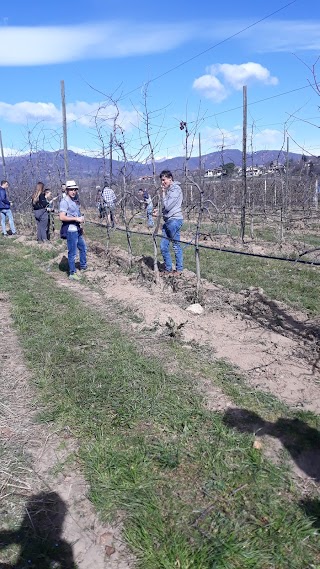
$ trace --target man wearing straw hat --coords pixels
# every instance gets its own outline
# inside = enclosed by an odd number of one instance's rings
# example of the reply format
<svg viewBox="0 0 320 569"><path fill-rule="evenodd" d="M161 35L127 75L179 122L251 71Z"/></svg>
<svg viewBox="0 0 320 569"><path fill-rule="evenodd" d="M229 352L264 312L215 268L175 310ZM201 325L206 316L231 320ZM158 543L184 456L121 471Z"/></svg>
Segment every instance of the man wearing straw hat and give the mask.
<svg viewBox="0 0 320 569"><path fill-rule="evenodd" d="M74 180L70 180L66 182L66 197L61 199L59 217L62 222L60 233L61 238L67 239L69 271L69 279L76 281L80 280L80 278L76 271L75 261L78 248L80 257L80 271L83 271L87 269L87 262L86 253L87 249L85 241L83 237L83 230L81 226L84 222L84 216L81 215L79 203L77 199L78 186Z"/></svg>

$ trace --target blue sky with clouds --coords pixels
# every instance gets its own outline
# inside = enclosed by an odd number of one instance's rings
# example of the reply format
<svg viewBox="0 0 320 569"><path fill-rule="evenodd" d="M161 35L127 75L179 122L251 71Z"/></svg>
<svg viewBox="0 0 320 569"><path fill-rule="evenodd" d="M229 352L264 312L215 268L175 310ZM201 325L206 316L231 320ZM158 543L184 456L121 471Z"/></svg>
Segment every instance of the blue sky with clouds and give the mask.
<svg viewBox="0 0 320 569"><path fill-rule="evenodd" d="M242 86L248 85L248 125L249 145L253 150L278 148L283 144L284 130L289 137L291 151L320 155L320 94L307 84L314 81L311 69L320 55L320 6L318 0L309 0L307 7L303 0L258 2L229 0L228 4L202 0L188 4L181 0L164 0L158 3L107 0L38 2L28 3L13 0L0 8L0 60L2 83L0 98L0 127L6 154L37 149L56 149L62 146L60 79L65 81L68 127L68 144L72 149L94 154L101 152L101 135L107 143L116 111L109 98L117 99L118 124L122 127L130 154L143 158L147 152L138 153L145 143L143 86L147 88L147 103L155 152L158 158L183 154L184 132L178 127L181 120L187 121L190 132L201 132L203 154L222 148L240 148L242 135ZM320 77L320 61L316 68Z"/></svg>

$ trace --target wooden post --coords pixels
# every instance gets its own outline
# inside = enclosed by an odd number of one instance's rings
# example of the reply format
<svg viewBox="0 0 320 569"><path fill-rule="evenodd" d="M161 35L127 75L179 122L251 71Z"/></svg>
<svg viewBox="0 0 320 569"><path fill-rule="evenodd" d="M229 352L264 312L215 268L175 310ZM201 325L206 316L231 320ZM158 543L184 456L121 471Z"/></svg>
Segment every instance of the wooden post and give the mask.
<svg viewBox="0 0 320 569"><path fill-rule="evenodd" d="M7 179L7 176L6 167L4 153L2 139L2 134L0 129L0 140L1 154L2 158L3 174L4 178Z"/></svg>
<svg viewBox="0 0 320 569"><path fill-rule="evenodd" d="M110 185L111 188L112 186L113 171L112 168L113 164L112 163L113 138L112 133L110 133L109 152L109 157L110 161L109 168L109 175L110 181L109 179Z"/></svg>
<svg viewBox="0 0 320 569"><path fill-rule="evenodd" d="M283 231L283 211L283 206L281 203L280 212L280 219L279 236L279 241L280 249L282 249L283 239L284 236Z"/></svg>
<svg viewBox="0 0 320 569"><path fill-rule="evenodd" d="M244 242L245 234L246 212L247 190L247 178L246 174L247 160L247 86L243 86L243 135L242 158L242 185L241 208L241 230L240 235L243 243Z"/></svg>
<svg viewBox="0 0 320 569"><path fill-rule="evenodd" d="M199 247L199 241L201 225L203 213L203 188L201 176L201 138L199 132L199 175L200 179L199 190L200 195L199 196L200 201L199 206L199 212L198 216L196 233L195 242L195 254L196 276L197 280L196 289L196 299L199 303L199 298L201 282L200 256Z"/></svg>
<svg viewBox="0 0 320 569"><path fill-rule="evenodd" d="M318 203L319 199L318 190L318 179L316 179L315 182L315 191L314 198L315 210L318 211Z"/></svg>
<svg viewBox="0 0 320 569"><path fill-rule="evenodd" d="M289 167L289 138L287 135L287 140L286 159L286 182L285 199L285 203L284 203L286 214L290 208L291 202L289 198L289 177L288 173Z"/></svg>
<svg viewBox="0 0 320 569"><path fill-rule="evenodd" d="M66 114L65 93L65 89L64 80L61 80L61 98L62 110L63 132L64 155L65 178L65 180L69 180L69 165L68 157L67 134L67 127Z"/></svg>
<svg viewBox="0 0 320 569"><path fill-rule="evenodd" d="M201 135L202 134L198 133L198 137L199 153L199 173L200 179L201 181L202 167L202 163L201 146Z"/></svg>

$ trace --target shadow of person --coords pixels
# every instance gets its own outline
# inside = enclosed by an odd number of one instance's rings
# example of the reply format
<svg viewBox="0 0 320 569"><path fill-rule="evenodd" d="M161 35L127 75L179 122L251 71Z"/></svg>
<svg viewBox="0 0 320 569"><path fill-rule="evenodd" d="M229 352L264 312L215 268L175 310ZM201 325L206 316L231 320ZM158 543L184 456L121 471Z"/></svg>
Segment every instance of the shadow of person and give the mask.
<svg viewBox="0 0 320 569"><path fill-rule="evenodd" d="M68 259L64 254L59 263L59 270L63 272L68 272L69 270L69 266Z"/></svg>
<svg viewBox="0 0 320 569"><path fill-rule="evenodd" d="M296 318L287 310L283 308L276 302L266 297L257 291L249 296L246 303L238 306L241 311L245 311L252 318L257 322L270 330L295 339L302 339L306 341L305 348L309 345L310 353L310 360L312 364L312 368L313 374L319 368L320 364L319 344L320 340L320 329L318 319L314 319L300 320Z"/></svg>
<svg viewBox="0 0 320 569"><path fill-rule="evenodd" d="M147 255L143 255L142 258L143 263L149 268L149 269L154 270L154 260L152 256Z"/></svg>
<svg viewBox="0 0 320 569"><path fill-rule="evenodd" d="M320 500L318 499L313 499L305 498L299 502L299 505L306 515L311 518L313 524L316 528L320 529Z"/></svg>
<svg viewBox="0 0 320 569"><path fill-rule="evenodd" d="M61 569L76 569L76 565L74 561L71 545L64 541L61 537L63 523L67 510L64 502L56 492L43 492L36 495L32 496L25 506L25 515L19 528L15 531L0 531L0 550L10 545L16 544L20 546L20 555L15 565L10 565L0 564L1 569L23 569L28 566L34 569L51 569L54 567Z"/></svg>
<svg viewBox="0 0 320 569"><path fill-rule="evenodd" d="M257 434L260 437L267 435L278 439L289 452L297 468L297 473L304 478L304 474L320 483L320 434L318 430L309 426L307 423L296 418L292 419L280 418L274 423L265 420L255 413L245 409L231 408L225 412L223 419L224 423L230 427L235 428L241 432L245 432Z"/></svg>

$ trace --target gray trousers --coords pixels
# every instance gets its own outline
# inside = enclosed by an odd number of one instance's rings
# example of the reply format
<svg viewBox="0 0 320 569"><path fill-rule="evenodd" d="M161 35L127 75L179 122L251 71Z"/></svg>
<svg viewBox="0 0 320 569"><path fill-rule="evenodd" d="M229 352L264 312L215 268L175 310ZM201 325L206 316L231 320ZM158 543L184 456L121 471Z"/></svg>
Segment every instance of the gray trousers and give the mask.
<svg viewBox="0 0 320 569"><path fill-rule="evenodd" d="M41 242L42 241L47 241L48 237L47 236L48 218L48 214L47 210L44 208L42 209L34 210L34 214L37 224L37 240Z"/></svg>

